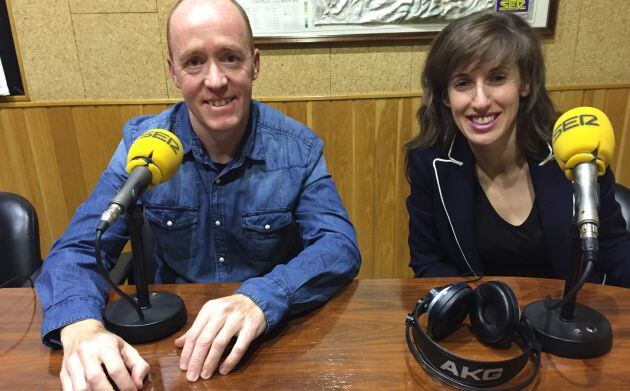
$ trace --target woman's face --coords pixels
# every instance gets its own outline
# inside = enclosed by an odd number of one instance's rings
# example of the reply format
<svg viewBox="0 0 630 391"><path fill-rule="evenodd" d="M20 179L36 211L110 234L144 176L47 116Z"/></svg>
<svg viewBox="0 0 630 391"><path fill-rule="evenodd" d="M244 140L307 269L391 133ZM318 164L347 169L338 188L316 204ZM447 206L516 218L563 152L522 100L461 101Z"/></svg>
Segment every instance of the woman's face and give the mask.
<svg viewBox="0 0 630 391"><path fill-rule="evenodd" d="M518 66L514 63L504 67L484 66L475 65L455 72L448 82L447 89L448 95L444 100L444 104L450 108L456 125L468 141L473 149L496 145L500 145L505 148L508 144L515 141L514 133L520 98L529 95L529 86L522 83Z"/></svg>

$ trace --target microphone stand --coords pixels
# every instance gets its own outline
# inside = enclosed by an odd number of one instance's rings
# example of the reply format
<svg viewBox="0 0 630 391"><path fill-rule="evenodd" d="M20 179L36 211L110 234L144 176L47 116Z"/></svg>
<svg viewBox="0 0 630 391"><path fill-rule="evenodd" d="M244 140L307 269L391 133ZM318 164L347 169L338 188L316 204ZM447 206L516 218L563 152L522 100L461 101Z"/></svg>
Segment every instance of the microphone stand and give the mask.
<svg viewBox="0 0 630 391"><path fill-rule="evenodd" d="M528 318L532 325L543 351L559 356L571 358L588 358L601 356L609 352L612 346L612 329L610 323L606 317L598 311L587 306L577 303L577 294L580 288L578 281L587 277L582 275L585 255L589 261L596 261L597 255L597 245L596 228L594 235L580 235L580 227L575 219L581 214L581 204L579 199L582 195L580 190L576 187L575 192L578 199L574 204L574 220L571 234L572 242L570 267L565 282L562 301L554 300L551 306L544 300L535 301L524 308L524 315ZM596 169L594 165L581 164L576 167L576 176L581 175L594 179L585 188L598 200L597 192Z"/></svg>
<svg viewBox="0 0 630 391"><path fill-rule="evenodd" d="M126 220L131 242L133 259L133 267L136 283L136 294L130 297L137 304L138 309L134 308L128 301L120 299L109 304L106 308L103 315L104 323L107 329L118 335L130 343L140 343L153 341L164 338L174 333L184 326L187 320L187 312L183 300L177 295L167 292L154 292L150 294L146 278L146 263L142 235L142 229L144 222L144 215L142 206L133 204L127 209Z"/></svg>

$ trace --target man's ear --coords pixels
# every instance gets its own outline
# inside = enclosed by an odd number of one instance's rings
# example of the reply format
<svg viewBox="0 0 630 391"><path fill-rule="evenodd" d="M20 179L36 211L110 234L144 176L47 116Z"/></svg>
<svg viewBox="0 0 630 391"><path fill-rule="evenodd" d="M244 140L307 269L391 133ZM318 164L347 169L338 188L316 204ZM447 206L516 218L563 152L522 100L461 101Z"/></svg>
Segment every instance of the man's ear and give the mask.
<svg viewBox="0 0 630 391"><path fill-rule="evenodd" d="M255 47L253 54L253 65L252 80L256 80L259 74L260 68L260 55L259 50Z"/></svg>
<svg viewBox="0 0 630 391"><path fill-rule="evenodd" d="M178 79L176 74L175 69L172 58L169 55L166 60L168 65L169 75L170 78L175 86L179 89L180 87Z"/></svg>

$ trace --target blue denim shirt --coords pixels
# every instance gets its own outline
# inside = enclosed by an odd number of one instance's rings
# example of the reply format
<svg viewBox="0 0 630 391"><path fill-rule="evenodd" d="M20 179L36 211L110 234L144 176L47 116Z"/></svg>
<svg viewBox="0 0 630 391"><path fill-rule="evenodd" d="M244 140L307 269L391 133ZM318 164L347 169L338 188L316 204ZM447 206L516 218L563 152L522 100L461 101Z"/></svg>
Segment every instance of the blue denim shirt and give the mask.
<svg viewBox="0 0 630 391"><path fill-rule="evenodd" d="M184 149L184 161L172 180L144 192L141 201L155 238L155 252L158 268L155 278L156 283L189 282L243 282L235 292L246 295L259 305L265 316L269 331L286 315L300 313L324 302L356 275L360 266L360 257L355 232L328 172L322 152L323 143L310 129L263 104L252 100L248 129L235 159L222 168L214 164L191 127L187 104L179 103L158 115L136 117L125 126L123 139L89 199L78 208L66 232L54 243L36 283L37 293L43 305L42 341L49 345L59 344L59 328L86 318L101 319L109 287L96 271L93 245L97 223L101 214L127 177L125 170L127 151L135 139L148 129L161 128L170 130L181 139ZM112 267L128 239L124 218L120 218L102 237L102 258Z"/></svg>

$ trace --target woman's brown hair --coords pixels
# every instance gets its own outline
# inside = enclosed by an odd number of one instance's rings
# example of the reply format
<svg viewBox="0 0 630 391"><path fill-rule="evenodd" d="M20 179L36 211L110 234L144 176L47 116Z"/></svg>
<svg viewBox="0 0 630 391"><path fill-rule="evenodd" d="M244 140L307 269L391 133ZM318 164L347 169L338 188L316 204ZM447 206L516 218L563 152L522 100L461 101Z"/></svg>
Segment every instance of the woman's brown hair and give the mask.
<svg viewBox="0 0 630 391"><path fill-rule="evenodd" d="M480 12L459 19L449 24L435 37L427 57L422 75L423 98L417 116L421 130L418 136L409 141L405 146L408 164L410 154L416 150L435 146L445 151L450 145L458 130L453 120L450 108L444 105L443 98L447 97L447 86L450 78L457 71L473 65L496 64L500 67L514 64L518 66L522 82L529 84L529 94L521 99L516 120L517 136L517 146L527 156L538 156L546 152L545 143L550 142L553 123L557 117L557 113L545 87L545 67L539 40L532 28L519 16L509 13Z"/></svg>

